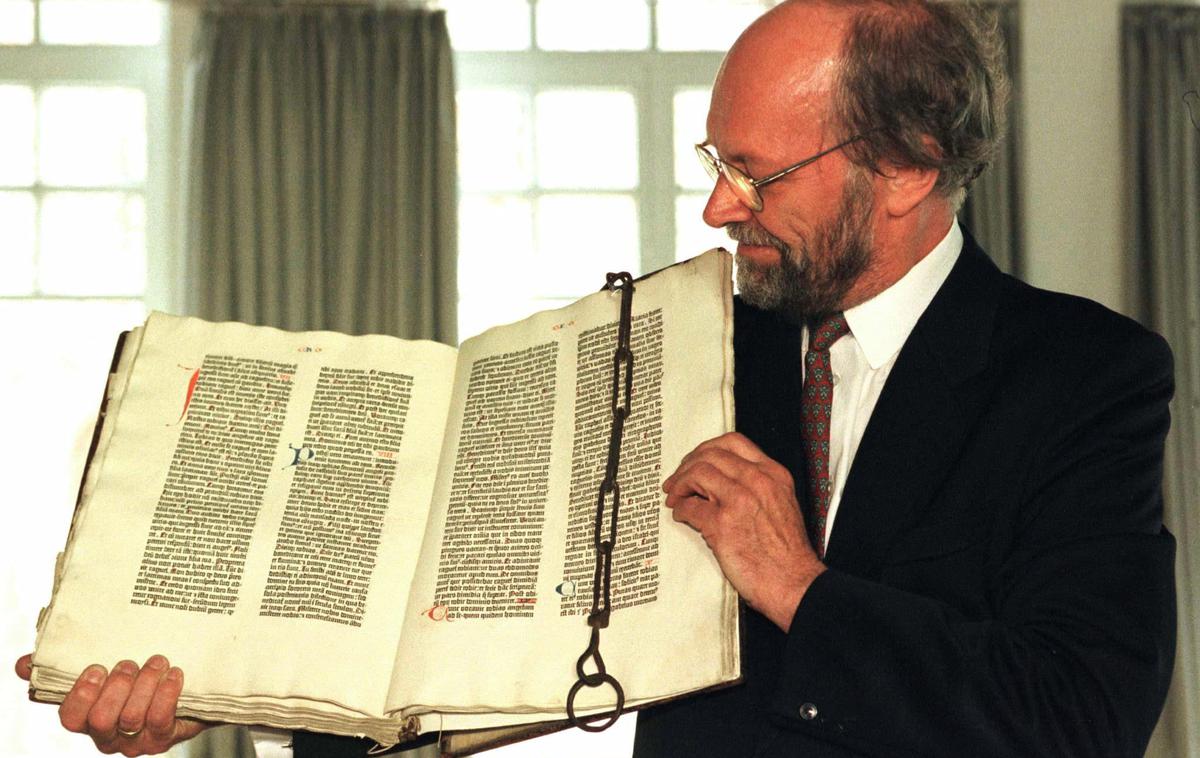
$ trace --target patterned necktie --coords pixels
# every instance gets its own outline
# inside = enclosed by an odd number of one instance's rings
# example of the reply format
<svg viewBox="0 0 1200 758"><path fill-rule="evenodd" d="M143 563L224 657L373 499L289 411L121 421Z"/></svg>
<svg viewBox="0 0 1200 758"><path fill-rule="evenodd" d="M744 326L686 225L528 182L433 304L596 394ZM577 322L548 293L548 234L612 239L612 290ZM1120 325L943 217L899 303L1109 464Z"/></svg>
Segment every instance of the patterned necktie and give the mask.
<svg viewBox="0 0 1200 758"><path fill-rule="evenodd" d="M831 497L831 484L829 470L830 446L830 425L833 385L829 348L837 340L849 332L849 327L842 313L835 313L816 324L810 324L808 352L805 357L805 372L801 407L802 421L802 434L807 464L809 502L813 516L808 526L810 539L819 557L823 558L825 551L825 528Z"/></svg>

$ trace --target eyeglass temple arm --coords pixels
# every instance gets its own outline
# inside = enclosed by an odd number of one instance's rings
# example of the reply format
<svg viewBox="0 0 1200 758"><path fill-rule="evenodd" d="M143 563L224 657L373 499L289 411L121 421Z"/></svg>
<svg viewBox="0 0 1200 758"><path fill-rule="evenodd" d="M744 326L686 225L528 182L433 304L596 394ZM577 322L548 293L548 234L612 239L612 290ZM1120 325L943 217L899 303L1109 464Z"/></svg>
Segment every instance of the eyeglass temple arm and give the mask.
<svg viewBox="0 0 1200 758"><path fill-rule="evenodd" d="M763 178L751 181L752 186L756 188L775 181L814 162L823 157L842 148L865 138L865 135L857 135L796 164Z"/></svg>

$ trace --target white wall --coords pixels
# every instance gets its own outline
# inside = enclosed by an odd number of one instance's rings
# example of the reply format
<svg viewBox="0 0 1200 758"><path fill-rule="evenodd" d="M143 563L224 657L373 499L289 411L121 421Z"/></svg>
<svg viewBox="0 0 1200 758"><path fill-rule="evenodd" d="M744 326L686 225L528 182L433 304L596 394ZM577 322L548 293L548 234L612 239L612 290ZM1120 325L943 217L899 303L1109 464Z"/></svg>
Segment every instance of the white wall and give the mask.
<svg viewBox="0 0 1200 758"><path fill-rule="evenodd" d="M1088 296L1120 311L1124 306L1122 247L1119 24L1120 0L1025 0L1021 4L1022 65L1026 235L1025 278L1035 285Z"/></svg>
<svg viewBox="0 0 1200 758"><path fill-rule="evenodd" d="M1123 263L1120 24L1121 0L1019 0L1021 20L1025 197L1025 278L1035 285L1087 296L1118 310L1127 310ZM1174 0L1180 4L1200 4L1200 0Z"/></svg>

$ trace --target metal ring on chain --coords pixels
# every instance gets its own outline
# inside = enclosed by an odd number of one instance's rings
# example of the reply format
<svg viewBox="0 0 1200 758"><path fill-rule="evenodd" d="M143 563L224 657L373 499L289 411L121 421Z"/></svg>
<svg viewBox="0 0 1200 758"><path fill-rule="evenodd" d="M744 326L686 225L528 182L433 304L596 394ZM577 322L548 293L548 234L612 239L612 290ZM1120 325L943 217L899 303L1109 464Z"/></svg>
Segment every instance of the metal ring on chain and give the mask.
<svg viewBox="0 0 1200 758"><path fill-rule="evenodd" d="M590 732L601 732L612 726L623 713L625 696L622 688L617 680L611 674L602 674L590 675L575 682L568 693L567 704L567 711L570 722L580 729ZM575 713L574 702L577 695L584 687L599 687L605 684L611 685L615 692L617 697L616 705L607 721L600 723L594 723L578 719Z"/></svg>

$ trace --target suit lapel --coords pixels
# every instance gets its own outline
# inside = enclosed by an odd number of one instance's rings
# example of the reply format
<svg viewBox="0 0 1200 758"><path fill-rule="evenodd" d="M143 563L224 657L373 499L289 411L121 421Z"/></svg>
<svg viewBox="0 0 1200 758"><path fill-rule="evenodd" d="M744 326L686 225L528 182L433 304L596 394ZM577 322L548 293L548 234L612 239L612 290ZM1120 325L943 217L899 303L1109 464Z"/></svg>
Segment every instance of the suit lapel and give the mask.
<svg viewBox="0 0 1200 758"><path fill-rule="evenodd" d="M937 492L947 470L962 449L964 438L974 422L975 411L962 385L987 365L989 342L1002 275L967 234L963 250L954 268L901 350L861 440L838 509L825 559L827 565L848 569L862 576L876 576L894 535L916 521Z"/></svg>

